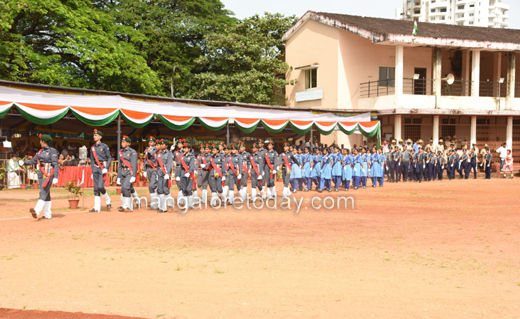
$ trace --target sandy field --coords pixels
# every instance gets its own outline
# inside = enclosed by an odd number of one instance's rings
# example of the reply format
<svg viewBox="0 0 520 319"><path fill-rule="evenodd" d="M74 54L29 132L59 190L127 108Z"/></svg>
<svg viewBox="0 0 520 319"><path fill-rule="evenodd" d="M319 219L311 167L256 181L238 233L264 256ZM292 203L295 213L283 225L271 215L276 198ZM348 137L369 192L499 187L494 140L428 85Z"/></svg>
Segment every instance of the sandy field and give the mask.
<svg viewBox="0 0 520 319"><path fill-rule="evenodd" d="M115 208L121 202L111 187L114 209L97 213L86 213L93 205L92 190L87 190L80 209L69 210L66 191L59 189L52 189L54 218L50 220L33 220L27 211L36 203L38 193L34 190L0 190L0 306L0 318L123 318L118 316L153 318L520 318L520 179L495 179L490 180L476 179L435 182L386 184L382 187L319 194L313 191L293 195L299 200L303 197L301 209L296 215L294 201L291 209L203 209L181 214L176 213L160 214L143 208L132 213L120 213ZM311 209L311 196L353 196L356 208ZM277 185L279 197L283 187ZM143 187L138 193L147 194Z"/></svg>

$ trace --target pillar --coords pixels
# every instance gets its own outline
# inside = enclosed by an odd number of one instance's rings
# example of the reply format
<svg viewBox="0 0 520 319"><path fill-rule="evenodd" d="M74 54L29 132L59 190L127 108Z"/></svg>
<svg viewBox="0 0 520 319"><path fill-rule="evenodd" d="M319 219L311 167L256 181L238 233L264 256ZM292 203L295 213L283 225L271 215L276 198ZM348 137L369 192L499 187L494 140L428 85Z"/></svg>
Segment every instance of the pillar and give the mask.
<svg viewBox="0 0 520 319"><path fill-rule="evenodd" d="M401 127L402 127L401 123L402 119L402 116L398 114L396 114L394 120L394 138L398 141L402 138L401 131Z"/></svg>
<svg viewBox="0 0 520 319"><path fill-rule="evenodd" d="M507 84L506 108L506 109L510 110L512 109L513 101L515 97L515 92L516 70L516 52L510 52L508 55L508 59Z"/></svg>
<svg viewBox="0 0 520 319"><path fill-rule="evenodd" d="M507 146L512 149L513 139L513 116L508 116L507 120L506 139Z"/></svg>
<svg viewBox="0 0 520 319"><path fill-rule="evenodd" d="M502 52L494 52L493 56L494 60L493 77L493 82L496 82L493 86L493 96L496 97L500 97L501 93L503 94L504 92L498 92L500 91L498 83L501 77L501 72L502 56Z"/></svg>
<svg viewBox="0 0 520 319"><path fill-rule="evenodd" d="M463 96L470 96L471 94L471 86L468 81L470 81L471 77L470 75L471 65L471 57L470 52L469 50L465 50L464 52L463 50L463 69L464 69L462 82L463 86Z"/></svg>
<svg viewBox="0 0 520 319"><path fill-rule="evenodd" d="M477 137L476 139L477 131L477 117L476 115L472 115L471 118L470 137L470 146L471 148L472 144L476 143Z"/></svg>
<svg viewBox="0 0 520 319"><path fill-rule="evenodd" d="M401 107L400 103L403 92L403 88L404 66L404 47L401 45L396 45L395 78L395 91L396 105L396 109Z"/></svg>
<svg viewBox="0 0 520 319"><path fill-rule="evenodd" d="M436 98L436 104L439 103L439 98L441 97L442 89L442 52L441 48L434 48L433 51L433 94ZM436 108L438 108L438 105L435 105Z"/></svg>
<svg viewBox="0 0 520 319"><path fill-rule="evenodd" d="M472 74L471 78L472 84L472 92L471 96L475 97L479 97L480 93L479 91L480 81L480 50L472 50Z"/></svg>
<svg viewBox="0 0 520 319"><path fill-rule="evenodd" d="M439 144L439 115L434 115L433 118L433 145L434 147Z"/></svg>

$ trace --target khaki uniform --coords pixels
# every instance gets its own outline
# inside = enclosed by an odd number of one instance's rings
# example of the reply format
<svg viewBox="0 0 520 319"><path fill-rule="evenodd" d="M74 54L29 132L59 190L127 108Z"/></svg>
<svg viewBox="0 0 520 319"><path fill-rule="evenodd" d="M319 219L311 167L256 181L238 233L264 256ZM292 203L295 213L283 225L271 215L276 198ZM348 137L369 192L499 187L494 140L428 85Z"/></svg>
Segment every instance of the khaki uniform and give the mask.
<svg viewBox="0 0 520 319"><path fill-rule="evenodd" d="M480 156L482 156L482 162L484 162L484 159L487 153L486 152L485 148L484 147L481 151L480 149Z"/></svg>
<svg viewBox="0 0 520 319"><path fill-rule="evenodd" d="M444 145L440 144L439 144L435 146L435 152L441 151L444 156Z"/></svg>

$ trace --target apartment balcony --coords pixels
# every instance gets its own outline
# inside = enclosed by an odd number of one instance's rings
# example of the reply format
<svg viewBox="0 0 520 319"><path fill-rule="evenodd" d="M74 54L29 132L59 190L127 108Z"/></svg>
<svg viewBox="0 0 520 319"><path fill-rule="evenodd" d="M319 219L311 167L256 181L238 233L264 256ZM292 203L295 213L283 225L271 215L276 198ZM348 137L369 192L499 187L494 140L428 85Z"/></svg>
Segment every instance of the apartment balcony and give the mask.
<svg viewBox="0 0 520 319"><path fill-rule="evenodd" d="M431 9L442 8L446 8L451 4L447 1L437 1L434 3L430 3L429 8Z"/></svg>
<svg viewBox="0 0 520 319"><path fill-rule="evenodd" d="M494 7L498 9L509 10L510 10L510 6L507 4L500 2L498 2L494 4Z"/></svg>
<svg viewBox="0 0 520 319"><path fill-rule="evenodd" d="M433 93L433 85L434 81L431 79L403 79L403 94L399 99L399 105L396 105L395 86L395 80L390 80L366 82L360 84L360 95L358 101L358 108L363 109L379 110L395 108L418 109L432 109L437 108L453 110L474 110L485 111L506 110L507 81L502 83L489 81L483 81L479 82L479 97L475 97L471 96L471 81L457 80L450 86L443 80L441 84L441 97L436 97ZM514 110L520 110L520 82L515 83L515 98L512 104Z"/></svg>

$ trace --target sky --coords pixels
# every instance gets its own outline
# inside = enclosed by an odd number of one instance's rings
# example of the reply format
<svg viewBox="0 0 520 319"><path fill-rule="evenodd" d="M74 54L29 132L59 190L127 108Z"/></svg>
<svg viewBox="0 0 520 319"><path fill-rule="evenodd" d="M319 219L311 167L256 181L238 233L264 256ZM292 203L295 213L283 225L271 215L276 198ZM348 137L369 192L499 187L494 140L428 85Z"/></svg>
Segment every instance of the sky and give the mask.
<svg viewBox="0 0 520 319"><path fill-rule="evenodd" d="M225 5L227 9L233 11L236 18L243 18L251 16L257 13L262 15L265 11L273 13L278 12L287 15L295 15L300 18L307 10L326 12L338 13L385 18L395 18L395 10L402 2L402 0L258 0L221 0ZM509 17L510 28L520 29L520 0L503 0L503 2L510 5Z"/></svg>

